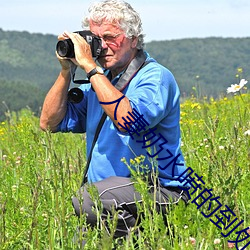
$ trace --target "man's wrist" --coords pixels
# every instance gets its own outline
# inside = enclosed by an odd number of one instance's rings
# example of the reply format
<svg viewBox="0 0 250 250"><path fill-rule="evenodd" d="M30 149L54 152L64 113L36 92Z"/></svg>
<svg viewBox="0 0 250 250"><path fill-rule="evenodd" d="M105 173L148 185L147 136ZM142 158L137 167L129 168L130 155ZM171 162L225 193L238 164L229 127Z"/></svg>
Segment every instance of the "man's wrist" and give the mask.
<svg viewBox="0 0 250 250"><path fill-rule="evenodd" d="M90 80L91 77L97 74L102 75L104 75L104 72L102 68L98 66L95 67L87 73L87 78Z"/></svg>
<svg viewBox="0 0 250 250"><path fill-rule="evenodd" d="M66 78L70 78L70 69L62 69L60 73L62 77Z"/></svg>

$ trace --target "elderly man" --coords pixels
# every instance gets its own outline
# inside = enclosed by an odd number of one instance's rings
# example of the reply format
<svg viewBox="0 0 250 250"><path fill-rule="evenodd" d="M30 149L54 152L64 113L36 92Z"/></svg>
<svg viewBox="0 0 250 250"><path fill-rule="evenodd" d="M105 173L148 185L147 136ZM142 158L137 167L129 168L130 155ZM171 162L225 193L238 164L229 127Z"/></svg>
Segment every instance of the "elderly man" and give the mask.
<svg viewBox="0 0 250 250"><path fill-rule="evenodd" d="M129 167L120 160L124 158L128 162L136 156L144 155L145 159L143 163L146 167L140 168L145 176L149 176L153 172L157 174L157 191L156 201L159 211L166 211L165 207L169 204L181 201L188 202L188 194L181 188L183 185L181 175L186 168L180 148L181 143L179 117L180 119L179 90L176 82L170 71L158 63L144 51L144 46L141 20L137 12L126 2L115 0L106 0L92 5L89 9L89 15L84 19L83 24L84 29L89 29L95 37L99 38L101 42L101 52L96 61L94 60L89 43L78 33L66 32L60 36L58 40L70 39L74 45L75 58L60 57L57 53L58 60L61 64L61 70L57 79L45 98L40 121L40 125L43 130L82 133L86 132L87 138L87 154L89 161L86 177L87 182L92 184L97 188L103 209L101 217L104 221L108 214L112 220L113 209L119 211L117 227L115 237L125 236L135 224L137 219L136 202L141 202L141 196L135 189ZM95 226L97 219L92 207L95 206L83 182L80 192L83 202L79 202L78 198L73 198L73 204L77 215L85 214L89 224ZM68 97L68 92L72 76L72 71L75 66L87 73L89 84L80 85L83 95L82 100L77 103L70 101ZM148 182L150 192L154 193L153 184L149 177ZM100 134L95 137L97 128ZM99 124L99 120L103 120L103 124Z"/></svg>

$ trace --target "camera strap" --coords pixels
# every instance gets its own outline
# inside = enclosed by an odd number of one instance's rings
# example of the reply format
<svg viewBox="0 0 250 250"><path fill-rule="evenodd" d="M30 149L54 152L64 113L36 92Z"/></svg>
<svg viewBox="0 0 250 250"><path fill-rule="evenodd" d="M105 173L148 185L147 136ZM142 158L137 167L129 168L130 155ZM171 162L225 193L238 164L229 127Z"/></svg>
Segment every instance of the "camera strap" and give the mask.
<svg viewBox="0 0 250 250"><path fill-rule="evenodd" d="M116 82L115 88L122 92L128 85L132 79L140 69L147 65L150 61L146 61L146 56L143 51L144 50L139 50L136 57L132 60L128 67L125 71L121 76L117 83ZM81 186L83 186L87 181L87 174L89 167L90 162L92 157L92 153L96 142L100 133L102 127L105 121L107 116L105 112L104 112L98 124L93 141L91 147L84 172L83 178Z"/></svg>

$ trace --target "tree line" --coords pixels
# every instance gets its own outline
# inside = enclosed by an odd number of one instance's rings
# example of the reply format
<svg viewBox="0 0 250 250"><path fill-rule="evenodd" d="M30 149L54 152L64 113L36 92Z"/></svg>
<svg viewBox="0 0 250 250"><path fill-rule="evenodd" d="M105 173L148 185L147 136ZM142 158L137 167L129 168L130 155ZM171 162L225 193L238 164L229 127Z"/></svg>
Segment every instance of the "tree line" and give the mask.
<svg viewBox="0 0 250 250"><path fill-rule="evenodd" d="M196 97L209 96L216 98L226 94L226 88L232 84L237 83L240 78L250 79L250 38L230 38L211 37L200 39L196 38L160 41L154 41L145 44L146 51L160 63L167 67L174 75L180 88L182 97L185 98L195 95ZM44 98L46 93L55 80L60 69L60 66L55 55L55 47L58 39L54 35L13 31L0 30L0 120L4 119L5 113L8 109L11 111L16 111L29 106L38 116Z"/></svg>

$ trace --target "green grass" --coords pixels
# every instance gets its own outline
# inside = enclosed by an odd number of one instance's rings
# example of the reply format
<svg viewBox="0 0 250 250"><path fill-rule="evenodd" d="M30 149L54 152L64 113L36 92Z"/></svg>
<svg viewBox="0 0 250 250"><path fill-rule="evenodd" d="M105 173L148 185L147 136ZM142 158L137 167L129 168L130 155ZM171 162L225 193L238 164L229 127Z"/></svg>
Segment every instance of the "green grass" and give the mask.
<svg viewBox="0 0 250 250"><path fill-rule="evenodd" d="M229 249L227 241L236 239L235 232L250 225L250 192L248 186L250 175L250 138L245 132L250 130L249 94L216 100L204 100L188 99L181 106L182 149L188 166L192 168L198 175L202 176L205 183L202 188L212 189L213 197L220 196L223 210L227 204L235 213L237 218L245 222L227 238L221 237L221 232L225 233L230 230L219 230L209 219L204 217L201 212L207 213L207 205L199 209L191 202L187 207L181 205L171 208L167 217L169 225L165 226L162 221L162 215L157 214L154 208L154 204L147 194L147 187L141 182L137 189L143 194L144 202L139 206L139 210L144 214L141 224L142 228L137 235L132 232L121 245L117 245L117 249L135 249L135 241L138 249L210 249ZM40 131L38 118L33 115L29 109L17 113L7 113L5 122L0 123L0 249L81 249L74 239L77 226L85 225L84 215L80 221L74 216L71 198L79 188L85 164L85 143L84 136L79 134L51 134ZM111 231L111 235L107 234L99 220L100 229L90 229L86 234L87 242L86 249L111 249L117 242L112 240L112 234L116 221L108 221ZM221 239L219 244L214 243L214 239ZM199 192L191 196L193 201ZM100 211L101 206L97 200L97 207ZM238 245L243 247L247 240ZM141 178L134 173L135 178ZM138 162L134 160L128 164ZM216 219L214 215L209 218ZM190 243L195 240L195 244Z"/></svg>

